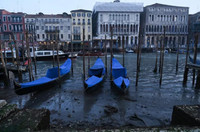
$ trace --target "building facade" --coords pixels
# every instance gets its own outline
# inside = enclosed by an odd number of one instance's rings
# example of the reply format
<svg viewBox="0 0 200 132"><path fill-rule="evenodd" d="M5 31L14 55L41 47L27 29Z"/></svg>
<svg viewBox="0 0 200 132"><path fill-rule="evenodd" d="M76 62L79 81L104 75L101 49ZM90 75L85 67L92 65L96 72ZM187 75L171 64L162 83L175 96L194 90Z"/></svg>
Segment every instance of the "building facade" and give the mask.
<svg viewBox="0 0 200 132"><path fill-rule="evenodd" d="M193 46L195 38L195 35L198 35L200 32L200 12L196 13L192 15L189 15L189 33L188 37L190 41L190 42L192 45L190 46ZM200 42L200 36L198 39L198 47L200 47L200 44L199 46Z"/></svg>
<svg viewBox="0 0 200 132"><path fill-rule="evenodd" d="M9 12L5 10L0 10L0 32L1 40L7 41L9 40L9 36L12 32L14 35L15 39L17 43L21 43L22 41L22 40L24 33L25 29L24 22L24 18L25 14L20 12L18 13Z"/></svg>
<svg viewBox="0 0 200 132"><path fill-rule="evenodd" d="M110 43L111 37L111 28L113 28L113 36L114 44L113 48L122 49L122 37L124 37L125 47L127 48L131 48L138 44L138 39L140 24L140 13L143 12L143 4L141 3L132 3L134 2L128 3L121 2L118 0L113 1L115 2L98 2L94 5L93 12L93 30L94 40L101 48L102 42L103 40L104 42L105 35L107 40L109 40L108 43Z"/></svg>
<svg viewBox="0 0 200 132"><path fill-rule="evenodd" d="M71 15L70 15L66 13L54 15L49 15L41 13L35 15L31 15L27 14L25 18L25 23L27 31L29 31L29 33L32 33L37 42L41 44L46 44L58 38L59 42L63 44L69 44L71 41Z"/></svg>
<svg viewBox="0 0 200 132"><path fill-rule="evenodd" d="M144 12L142 16L142 26L144 33L144 38L143 43L144 47L154 47L158 44L159 45L163 36L164 32L164 27L165 29L165 35L166 33L165 40L165 47L168 48L176 48L179 42L179 44L184 48L187 42L188 28L188 18L189 8L187 7L172 6L168 5L158 4L157 3L152 5L147 6L144 8Z"/></svg>
<svg viewBox="0 0 200 132"><path fill-rule="evenodd" d="M89 44L92 39L92 11L88 10L78 9L80 10L73 10L71 11L72 25L72 38L73 46L75 50L81 50L81 44L83 41L84 39L84 43L85 43ZM84 38L83 39L83 34L84 34ZM84 30L84 33L83 32Z"/></svg>

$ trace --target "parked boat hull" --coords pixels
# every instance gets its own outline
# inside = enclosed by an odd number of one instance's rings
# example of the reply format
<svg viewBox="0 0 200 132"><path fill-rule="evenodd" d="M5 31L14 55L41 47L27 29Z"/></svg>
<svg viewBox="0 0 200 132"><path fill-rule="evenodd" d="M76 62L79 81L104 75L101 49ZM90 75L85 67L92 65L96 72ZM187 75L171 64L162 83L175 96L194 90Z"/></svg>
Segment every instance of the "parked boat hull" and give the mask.
<svg viewBox="0 0 200 132"><path fill-rule="evenodd" d="M47 83L46 83L39 85L34 86L25 88L21 88L20 84L15 81L14 80L15 93L19 95L21 95L31 93L37 91L43 91L43 90L51 88L57 85L62 81L69 78L70 76L70 72L60 77L60 79L58 79L58 78L54 80Z"/></svg>

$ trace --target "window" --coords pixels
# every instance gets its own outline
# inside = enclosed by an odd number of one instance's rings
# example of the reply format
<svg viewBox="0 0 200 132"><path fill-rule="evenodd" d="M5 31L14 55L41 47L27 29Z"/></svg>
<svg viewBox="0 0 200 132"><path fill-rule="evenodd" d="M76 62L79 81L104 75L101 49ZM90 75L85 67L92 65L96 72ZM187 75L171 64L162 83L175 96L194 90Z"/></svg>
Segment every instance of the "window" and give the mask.
<svg viewBox="0 0 200 132"><path fill-rule="evenodd" d="M9 25L9 30L12 31L12 27L13 26Z"/></svg>
<svg viewBox="0 0 200 132"><path fill-rule="evenodd" d="M43 34L42 33L42 38L45 39L45 35Z"/></svg>
<svg viewBox="0 0 200 132"><path fill-rule="evenodd" d="M80 25L80 19L78 19L78 25Z"/></svg>
<svg viewBox="0 0 200 132"><path fill-rule="evenodd" d="M83 23L81 24L85 25L85 19L83 19Z"/></svg>
<svg viewBox="0 0 200 132"><path fill-rule="evenodd" d="M85 17L85 13L82 13L82 17Z"/></svg>
<svg viewBox="0 0 200 132"><path fill-rule="evenodd" d="M37 38L40 39L40 35L38 34L37 33Z"/></svg>
<svg viewBox="0 0 200 132"><path fill-rule="evenodd" d="M61 39L63 39L63 34L61 34Z"/></svg>
<svg viewBox="0 0 200 132"><path fill-rule="evenodd" d="M43 52L37 52L37 55L43 55Z"/></svg>
<svg viewBox="0 0 200 132"><path fill-rule="evenodd" d="M88 32L91 32L91 29L89 25L88 28Z"/></svg>
<svg viewBox="0 0 200 132"><path fill-rule="evenodd" d="M70 30L70 26L66 27L69 29L67 30Z"/></svg>
<svg viewBox="0 0 200 132"><path fill-rule="evenodd" d="M36 26L36 30L39 30L39 26Z"/></svg>
<svg viewBox="0 0 200 132"><path fill-rule="evenodd" d="M60 30L63 30L63 26L60 26Z"/></svg>
<svg viewBox="0 0 200 132"><path fill-rule="evenodd" d="M71 35L69 33L68 35L68 39L71 39Z"/></svg>
<svg viewBox="0 0 200 132"><path fill-rule="evenodd" d="M90 25L91 21L90 23L90 19L88 19L88 25Z"/></svg>
<svg viewBox="0 0 200 132"><path fill-rule="evenodd" d="M42 30L44 30L44 26L42 26Z"/></svg>
<svg viewBox="0 0 200 132"><path fill-rule="evenodd" d="M45 30L48 30L48 26L45 26Z"/></svg>
<svg viewBox="0 0 200 132"><path fill-rule="evenodd" d="M72 17L75 17L77 15L74 13L72 13Z"/></svg>
<svg viewBox="0 0 200 132"><path fill-rule="evenodd" d="M91 17L91 13L87 13L87 17Z"/></svg>
<svg viewBox="0 0 200 132"><path fill-rule="evenodd" d="M81 15L81 13L78 13L77 16L80 17Z"/></svg>
<svg viewBox="0 0 200 132"><path fill-rule="evenodd" d="M10 22L10 17L8 17L8 22Z"/></svg>
<svg viewBox="0 0 200 132"><path fill-rule="evenodd" d="M4 15L3 19L4 23L6 21L6 17Z"/></svg>
<svg viewBox="0 0 200 132"><path fill-rule="evenodd" d="M76 23L74 18L73 21L74 26Z"/></svg>
<svg viewBox="0 0 200 132"><path fill-rule="evenodd" d="M7 31L7 27L8 26L4 25L4 31Z"/></svg>
<svg viewBox="0 0 200 132"><path fill-rule="evenodd" d="M44 55L50 55L50 52L44 52Z"/></svg>

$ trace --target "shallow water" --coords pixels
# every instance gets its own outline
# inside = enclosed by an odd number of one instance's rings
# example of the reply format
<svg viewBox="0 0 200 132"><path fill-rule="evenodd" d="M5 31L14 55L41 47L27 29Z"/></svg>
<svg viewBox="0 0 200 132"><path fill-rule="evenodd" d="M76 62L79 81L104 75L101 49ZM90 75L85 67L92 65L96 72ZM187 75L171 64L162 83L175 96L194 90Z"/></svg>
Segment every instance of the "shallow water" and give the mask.
<svg viewBox="0 0 200 132"><path fill-rule="evenodd" d="M66 126L70 124L77 124L85 126L89 124L95 126L107 126L116 127L128 125L141 126L160 126L169 125L171 120L173 105L194 104L199 104L200 100L199 95L199 90L195 90L191 85L192 80L191 71L189 73L187 87L182 86L183 75L185 63L185 55L179 55L179 70L176 75L176 54L165 54L165 58L163 72L163 79L162 86L159 86L159 80L160 76L158 72L156 75L153 71L155 64L155 53L145 53L147 54L142 54L141 69L139 77L138 87L135 87L136 73L136 62L137 54L125 54L125 65L131 83L127 94L122 95L110 87L109 74L107 77L101 88L91 93L85 93L84 90L82 80L82 56L74 60L74 74L67 80L63 81L61 88L55 87L38 93L19 96L15 94L13 88L0 88L0 99L5 99L10 103L17 104L19 108L48 108L51 112L51 124L56 124L62 126ZM37 62L38 74L40 74L35 77L38 78L45 75L48 68L52 67L52 62ZM119 112L107 115L104 111L104 106L109 105L117 108ZM118 54L114 56L122 63L122 54ZM24 82L28 81L28 73L23 74ZM91 65L94 64L97 57L91 57ZM108 55L108 65L109 67L110 58ZM105 57L101 57L104 61ZM87 63L87 56L86 58L86 65ZM87 65L86 70L87 72Z"/></svg>

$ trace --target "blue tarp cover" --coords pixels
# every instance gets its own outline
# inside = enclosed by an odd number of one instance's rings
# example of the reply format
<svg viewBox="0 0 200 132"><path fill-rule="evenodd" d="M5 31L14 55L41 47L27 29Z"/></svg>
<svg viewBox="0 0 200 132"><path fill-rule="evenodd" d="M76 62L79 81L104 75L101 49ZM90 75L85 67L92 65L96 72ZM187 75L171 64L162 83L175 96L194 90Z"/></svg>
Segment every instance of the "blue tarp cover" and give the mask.
<svg viewBox="0 0 200 132"><path fill-rule="evenodd" d="M93 86L101 82L103 80L102 76L101 78L94 76L92 76L85 81L85 82L88 86L88 88Z"/></svg>
<svg viewBox="0 0 200 132"><path fill-rule="evenodd" d="M121 88L121 87L123 80L126 86L126 88L129 87L130 83L129 79L128 78L120 77L114 80L115 85L119 88Z"/></svg>
<svg viewBox="0 0 200 132"><path fill-rule="evenodd" d="M193 63L194 63L194 59L190 56L189 55L190 62ZM200 65L200 60L196 59L196 63L194 64Z"/></svg>
<svg viewBox="0 0 200 132"><path fill-rule="evenodd" d="M112 61L112 75L114 79L115 79L119 77L126 77L127 76L127 72L125 68L119 63L117 59L113 58Z"/></svg>
<svg viewBox="0 0 200 132"><path fill-rule="evenodd" d="M35 86L47 83L51 81L56 79L58 76L58 67L54 67L56 68L52 68L48 69L46 76L31 82L24 83L20 83L21 87L23 88L32 87L30 86ZM71 59L67 59L64 64L60 66L60 74L61 76L68 73L69 71L70 73L71 65Z"/></svg>
<svg viewBox="0 0 200 132"><path fill-rule="evenodd" d="M89 87L87 88L92 87L99 83L103 80L103 77L98 77L99 75L101 76L105 74L105 67L103 62L101 58L98 58L95 63L89 70L89 76L92 76L85 81L85 82L88 86Z"/></svg>
<svg viewBox="0 0 200 132"><path fill-rule="evenodd" d="M101 74L104 75L105 73L105 67L103 62L101 58L98 58L95 63L89 70L89 76L97 75Z"/></svg>

